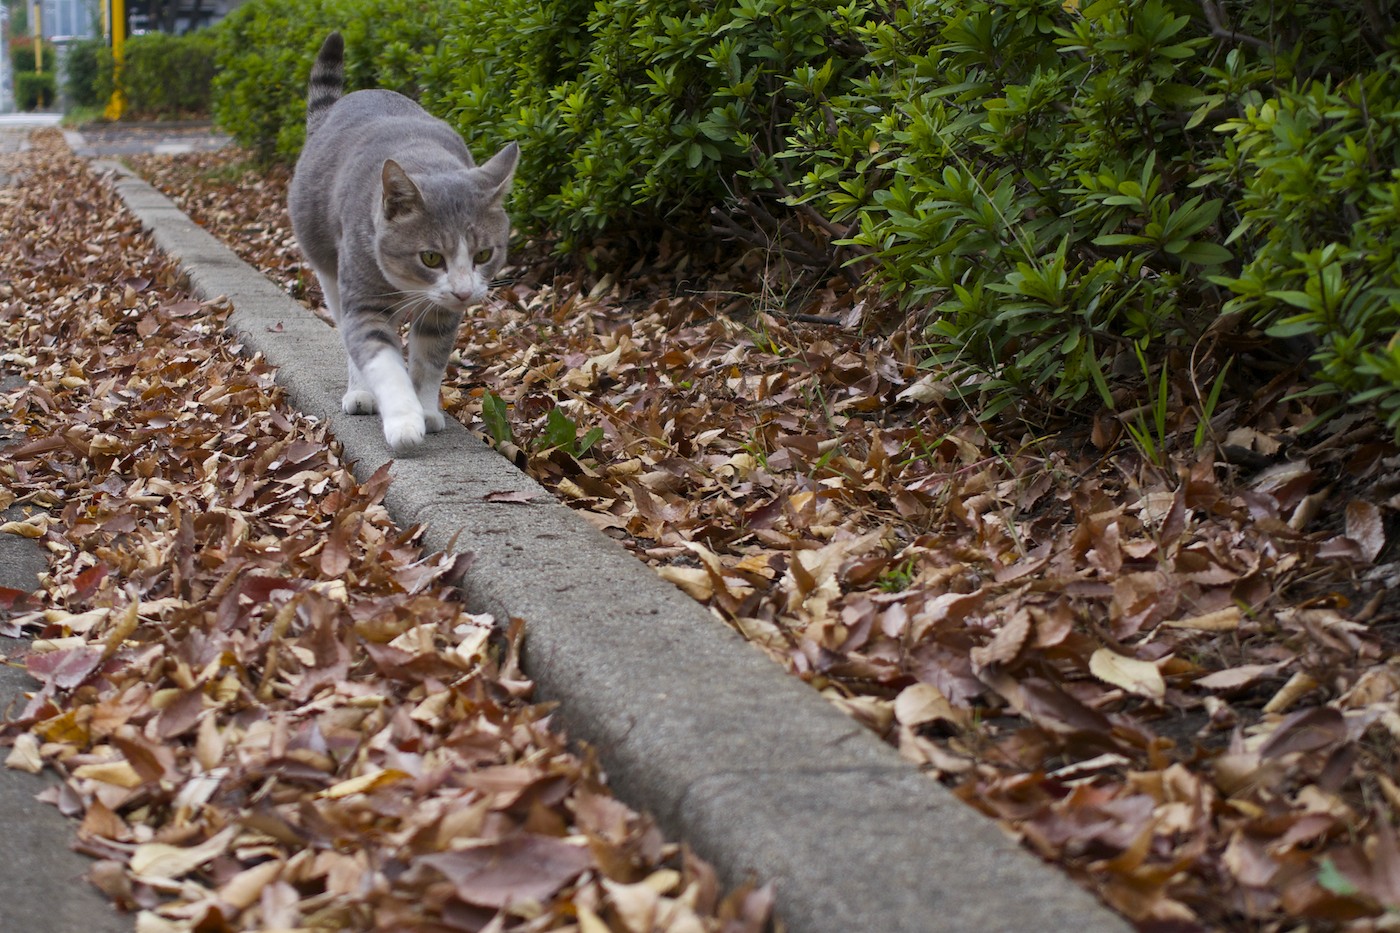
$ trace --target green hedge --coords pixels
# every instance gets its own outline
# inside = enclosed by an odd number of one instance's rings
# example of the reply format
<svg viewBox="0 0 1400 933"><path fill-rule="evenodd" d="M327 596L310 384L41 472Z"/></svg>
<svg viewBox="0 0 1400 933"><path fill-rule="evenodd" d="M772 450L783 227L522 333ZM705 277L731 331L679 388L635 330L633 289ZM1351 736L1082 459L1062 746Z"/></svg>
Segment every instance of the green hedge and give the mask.
<svg viewBox="0 0 1400 933"><path fill-rule="evenodd" d="M439 0L435 2L350 0L254 0L234 10L215 30L217 39L214 113L217 121L242 143L266 158L294 161L304 141L305 89L313 59L328 32L339 29L346 40L346 76L348 88L387 87L417 98L420 89L417 83L435 49L449 15L459 15L472 5Z"/></svg>
<svg viewBox="0 0 1400 933"><path fill-rule="evenodd" d="M514 139L523 146L512 211L522 227L554 236L565 250L599 239L653 239L662 229L697 237L722 232L783 247L787 256L847 259L923 320L929 361L946 368L987 414L1025 399L1073 410L1121 403L1124 384L1157 385L1152 368L1178 348L1209 352L1222 315L1236 313L1315 349L1320 389L1379 403L1400 431L1400 302L1396 267L1400 90L1396 22L1383 6L1312 0L1241 0L1203 5L1192 0L928 0L917 4L796 0L527 0L406 2L251 0L220 25L216 112L223 125L268 156L292 160L301 145L304 85L316 47L331 28L346 32L350 84L398 87L457 125L480 155Z"/></svg>
<svg viewBox="0 0 1400 933"><path fill-rule="evenodd" d="M1269 333L1279 337L1305 336L1316 348L1319 391L1340 390L1356 401L1376 401L1392 427L1400 434L1400 53L1384 53L1375 69L1341 80L1308 82L1270 99L1246 104L1243 113L1220 126L1229 135L1230 149L1213 163L1219 181L1234 178L1239 164L1246 165L1235 206L1240 220L1231 235L1249 246L1241 272L1217 279L1236 296L1225 307L1271 323Z"/></svg>
<svg viewBox="0 0 1400 933"><path fill-rule="evenodd" d="M774 161L792 124L817 111L816 87L841 87L866 69L853 38L877 7L863 0L845 6L810 0L740 0L698 5L687 0L657 0L604 4L571 0L542 4L528 0L509 0L501 16L456 18L428 72L428 103L470 132L491 137L494 145L516 138L528 154L517 173L518 202L541 227L560 235L566 248L625 230L648 242L662 228L703 235L738 208L745 212L774 192L778 175ZM778 231L751 231L771 239Z"/></svg>
<svg viewBox="0 0 1400 933"><path fill-rule="evenodd" d="M110 55L105 40L98 38L75 41L67 48L64 59L64 90L70 106L90 108L104 104L108 98L101 93L103 77L110 83Z"/></svg>
<svg viewBox="0 0 1400 933"><path fill-rule="evenodd" d="M179 36L152 33L131 37L125 47L125 59L119 81L127 100L127 112L130 117L140 119L182 118L209 115L211 110L216 41L211 31L204 30Z"/></svg>
<svg viewBox="0 0 1400 933"><path fill-rule="evenodd" d="M99 106L109 100L119 83L126 100L125 118L141 120L174 119L206 117L211 114L216 43L213 31L203 30L179 36L150 33L132 37L126 43L124 65L118 77L111 50L102 39L82 40L68 47L65 65L65 88L71 105L86 107Z"/></svg>
<svg viewBox="0 0 1400 933"><path fill-rule="evenodd" d="M32 37L12 34L8 44L12 70L16 74L36 71L36 61L34 41ZM45 39L42 43L43 64L45 73L53 70L56 60L55 47Z"/></svg>
<svg viewBox="0 0 1400 933"><path fill-rule="evenodd" d="M46 41L42 42L43 72L36 71L36 57L34 40L28 36L12 35L9 41L8 53L14 82L13 86L16 106L21 112L52 107L56 100L57 82L53 73L57 62L54 46Z"/></svg>
<svg viewBox="0 0 1400 933"><path fill-rule="evenodd" d="M838 223L858 223L853 242L875 258L886 291L930 312L930 360L964 373L969 387L996 405L1033 396L1069 406L1110 400L1109 373L1141 369L1141 349L1160 360L1171 347L1196 347L1224 311L1245 310L1279 336L1307 333L1317 338L1322 389L1400 400L1400 381L1379 374L1396 363L1387 342L1400 323L1394 288L1397 227L1384 222L1400 161L1392 131L1398 102L1392 23L1380 23L1363 7L1314 2L1222 4L1237 20L1211 23L1198 3L1170 0L1064 3L1059 0L958 1L921 3L862 31L872 81L829 104L842 118L835 140L820 124L803 127L791 136L789 152L806 168L800 195ZM1353 314L1332 313L1300 295L1318 287L1310 265L1360 259L1371 257ZM1369 100L1374 127L1367 131L1362 100ZM1330 243L1338 253L1305 259ZM1392 426L1400 427L1400 412L1389 406Z"/></svg>
<svg viewBox="0 0 1400 933"><path fill-rule="evenodd" d="M56 97L56 79L52 72L37 73L30 71L15 74L15 96L18 109L24 111L31 111L39 109L48 109L54 105Z"/></svg>

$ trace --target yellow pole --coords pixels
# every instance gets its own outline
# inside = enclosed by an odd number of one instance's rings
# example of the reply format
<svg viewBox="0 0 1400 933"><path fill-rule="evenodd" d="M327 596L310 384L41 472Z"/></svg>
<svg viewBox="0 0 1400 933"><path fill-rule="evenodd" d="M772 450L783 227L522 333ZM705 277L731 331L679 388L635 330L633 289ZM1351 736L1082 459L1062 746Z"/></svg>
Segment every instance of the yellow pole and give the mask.
<svg viewBox="0 0 1400 933"><path fill-rule="evenodd" d="M43 74L42 39L42 5L36 1L33 5L34 21L34 37L35 69L36 73Z"/></svg>
<svg viewBox="0 0 1400 933"><path fill-rule="evenodd" d="M104 112L105 119L118 120L122 117L125 107L125 100L122 88L122 73L124 57L124 46L126 39L126 20L124 8L124 0L110 0L110 19L111 43L114 67L114 87L113 92Z"/></svg>

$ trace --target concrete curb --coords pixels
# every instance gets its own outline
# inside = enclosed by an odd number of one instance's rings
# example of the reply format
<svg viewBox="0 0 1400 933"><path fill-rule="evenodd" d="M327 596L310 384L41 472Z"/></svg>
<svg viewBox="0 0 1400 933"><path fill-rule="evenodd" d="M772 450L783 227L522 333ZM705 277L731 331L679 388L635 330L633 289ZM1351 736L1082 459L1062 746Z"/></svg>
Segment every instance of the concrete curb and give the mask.
<svg viewBox="0 0 1400 933"><path fill-rule="evenodd" d="M556 717L571 735L595 747L620 797L652 813L668 834L688 842L732 883L752 875L775 882L779 915L792 931L819 933L1072 929L1079 933L1127 930L1127 924L1053 869L1009 841L1000 830L748 644L452 421L413 457L395 461L386 506L401 524L424 523L429 548L471 551L476 556L463 584L473 610L527 620L525 665L544 697L562 701ZM231 328L243 345L272 362L294 406L327 420L362 478L390 458L377 418L346 416L338 410L345 368L336 334L188 218L162 195L116 163L96 162L163 251L180 261L198 295L232 300ZM525 493L528 502L489 502L488 493Z"/></svg>

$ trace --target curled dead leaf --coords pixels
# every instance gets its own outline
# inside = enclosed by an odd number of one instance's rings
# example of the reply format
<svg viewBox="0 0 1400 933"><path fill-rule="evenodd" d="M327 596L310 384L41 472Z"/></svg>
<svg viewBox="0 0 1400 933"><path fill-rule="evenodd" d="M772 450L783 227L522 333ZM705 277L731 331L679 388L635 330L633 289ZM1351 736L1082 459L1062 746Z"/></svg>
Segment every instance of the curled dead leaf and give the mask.
<svg viewBox="0 0 1400 933"><path fill-rule="evenodd" d="M5 767L34 774L43 771L43 760L39 753L39 744L38 739L34 734L25 732L17 736L11 749L5 760Z"/></svg>
<svg viewBox="0 0 1400 933"><path fill-rule="evenodd" d="M1292 675L1288 681L1267 701L1262 710L1267 713L1277 713L1288 709L1317 687L1318 683L1315 678L1305 672L1299 671Z"/></svg>
<svg viewBox="0 0 1400 933"><path fill-rule="evenodd" d="M1090 672L1097 678L1135 695L1155 700L1161 699L1165 694L1166 685L1159 667L1154 663L1120 655L1107 648L1100 648L1091 655L1089 663Z"/></svg>
<svg viewBox="0 0 1400 933"><path fill-rule="evenodd" d="M7 521L0 525L0 533L14 534L21 537L33 539L43 537L47 526L47 516L37 516L21 521Z"/></svg>
<svg viewBox="0 0 1400 933"><path fill-rule="evenodd" d="M156 842L144 843L135 848L128 864L129 870L134 877L142 880L182 878L225 851L236 836L239 827L229 826L197 846L185 847Z"/></svg>
<svg viewBox="0 0 1400 933"><path fill-rule="evenodd" d="M411 778L408 772L394 768L387 768L345 780L327 788L317 795L330 800L338 800L353 794L366 794Z"/></svg>
<svg viewBox="0 0 1400 933"><path fill-rule="evenodd" d="M1239 627L1242 617L1242 613L1238 606L1230 606L1222 609L1186 618L1166 621L1160 624L1166 627L1211 632L1233 631Z"/></svg>
<svg viewBox="0 0 1400 933"><path fill-rule="evenodd" d="M894 704L894 714L897 721L906 726L916 726L941 720L962 728L968 720L968 711L956 709L935 685L919 682L905 688L896 698Z"/></svg>
<svg viewBox="0 0 1400 933"><path fill-rule="evenodd" d="M128 789L140 787L145 782L143 778L129 762L122 760L111 762L85 764L74 769L73 776L80 780L91 780Z"/></svg>
<svg viewBox="0 0 1400 933"><path fill-rule="evenodd" d="M1355 542L1360 548L1362 556L1366 562L1373 563L1385 546L1385 536L1384 525L1380 511L1374 504L1363 500L1354 500L1347 505L1345 516L1346 537Z"/></svg>
<svg viewBox="0 0 1400 933"><path fill-rule="evenodd" d="M714 586L710 572L704 568L668 565L656 568L657 575L678 587L693 599L703 602L710 600L714 594Z"/></svg>
<svg viewBox="0 0 1400 933"><path fill-rule="evenodd" d="M544 901L588 868L594 861L586 848L559 839L533 834L522 834L503 840L427 856L419 861L438 871L453 884L458 897L471 904L498 909L514 904Z"/></svg>
<svg viewBox="0 0 1400 933"><path fill-rule="evenodd" d="M245 909L256 903L263 891L280 876L286 865L280 860L271 860L248 868L235 875L218 888L218 895L221 900L240 909Z"/></svg>

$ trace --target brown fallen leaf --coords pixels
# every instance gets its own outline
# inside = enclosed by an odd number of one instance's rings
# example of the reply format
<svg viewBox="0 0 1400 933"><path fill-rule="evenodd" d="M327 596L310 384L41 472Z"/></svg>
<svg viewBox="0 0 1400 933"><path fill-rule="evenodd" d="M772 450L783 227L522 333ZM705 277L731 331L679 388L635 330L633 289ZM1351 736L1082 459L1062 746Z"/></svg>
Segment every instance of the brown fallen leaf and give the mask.
<svg viewBox="0 0 1400 933"><path fill-rule="evenodd" d="M483 496L484 501L495 503L527 503L535 500L534 494L523 490L491 491Z"/></svg>
<svg viewBox="0 0 1400 933"><path fill-rule="evenodd" d="M224 852L232 842L239 831L238 827L231 826L225 828L198 845L189 847L171 845L157 842L143 843L135 848L128 863L128 869L135 878L145 881L157 879L177 879L182 878Z"/></svg>
<svg viewBox="0 0 1400 933"><path fill-rule="evenodd" d="M1238 606L1230 606L1212 612L1181 619L1164 621L1161 625L1166 627L1211 632L1233 631L1239 627L1242 617L1242 613Z"/></svg>
<svg viewBox="0 0 1400 933"><path fill-rule="evenodd" d="M1195 681L1196 685L1212 690L1225 691L1238 690L1255 684L1262 680L1274 678L1292 661L1283 661L1270 664L1258 664L1244 665L1215 672L1199 678Z"/></svg>
<svg viewBox="0 0 1400 933"><path fill-rule="evenodd" d="M35 774L40 773L44 766L40 753L38 738L31 733L25 733L16 737L13 745L4 762L7 768L24 771Z"/></svg>
<svg viewBox="0 0 1400 933"><path fill-rule="evenodd" d="M531 834L520 834L498 842L480 844L467 848L426 856L418 860L439 872L451 882L458 897L471 904L498 909L511 905L542 901L549 898L591 866L594 862L587 848L557 839Z"/></svg>
<svg viewBox="0 0 1400 933"><path fill-rule="evenodd" d="M1345 516L1346 537L1360 546L1362 558L1369 563L1375 561L1384 547L1386 541L1383 521L1379 508L1372 503L1362 500L1353 500L1347 504Z"/></svg>
<svg viewBox="0 0 1400 933"><path fill-rule="evenodd" d="M1089 670L1096 677L1105 682L1121 688L1135 695L1159 701L1165 695L1166 685L1160 669L1156 663L1123 656L1106 648L1100 648L1091 655L1089 662Z"/></svg>
<svg viewBox="0 0 1400 933"><path fill-rule="evenodd" d="M1288 709L1294 705L1302 698L1313 691L1318 685L1316 679L1306 672L1299 671L1294 673L1289 679L1264 705L1263 711L1267 713L1277 713Z"/></svg>
<svg viewBox="0 0 1400 933"><path fill-rule="evenodd" d="M933 684L915 683L901 691L894 703L894 714L897 721L906 726L918 726L941 719L959 727L965 726L969 717L967 711L955 708Z"/></svg>
<svg viewBox="0 0 1400 933"><path fill-rule="evenodd" d="M970 654L972 662L979 667L986 667L995 664L1007 664L1014 660L1026 644L1032 630L1032 617L1028 610L1021 610L1012 614L997 630L992 640L985 645L972 649Z"/></svg>
<svg viewBox="0 0 1400 933"><path fill-rule="evenodd" d="M21 537L33 539L43 537L47 523L43 518L37 518L20 521L7 521L0 525L0 533L14 534Z"/></svg>
<svg viewBox="0 0 1400 933"><path fill-rule="evenodd" d="M337 799L358 794L366 794L411 778L406 772L391 768L385 768L342 781L323 791L318 795L330 799Z"/></svg>

